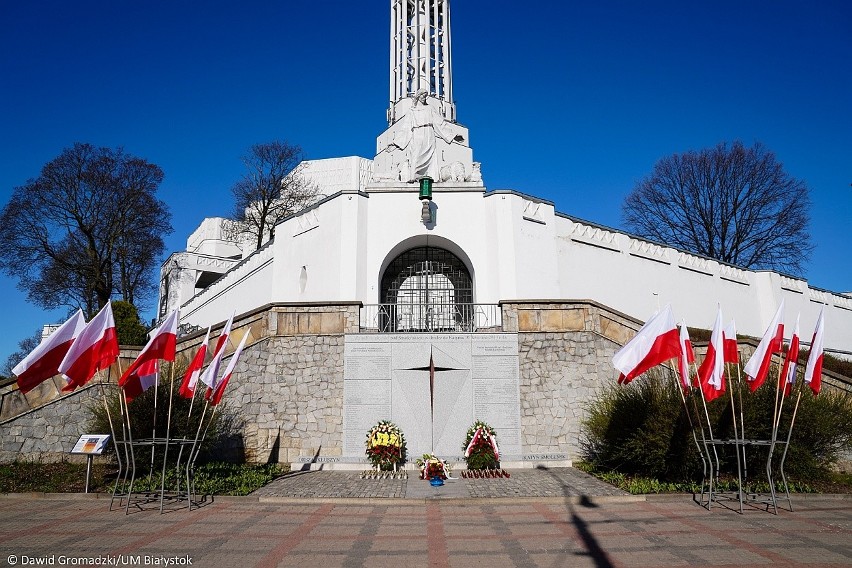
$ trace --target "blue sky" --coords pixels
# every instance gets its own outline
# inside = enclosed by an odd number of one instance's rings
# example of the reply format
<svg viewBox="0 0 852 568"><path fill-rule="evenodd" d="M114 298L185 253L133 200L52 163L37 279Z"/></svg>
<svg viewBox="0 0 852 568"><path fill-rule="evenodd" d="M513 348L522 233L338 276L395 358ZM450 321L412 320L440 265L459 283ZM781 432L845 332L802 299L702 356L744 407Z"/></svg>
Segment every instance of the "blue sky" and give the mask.
<svg viewBox="0 0 852 568"><path fill-rule="evenodd" d="M739 139L749 145L758 140L773 151L791 175L806 180L813 200L811 230L817 248L806 266L810 285L835 291L852 291L852 236L852 3L844 1L792 2L781 0L551 2L524 4L507 0L455 0L452 4L454 87L459 121L470 129L471 144L488 189L510 188L554 201L558 211L618 228L622 199L662 156ZM175 233L166 239L169 251L184 249L186 236L207 216L227 215L232 205L229 189L241 174L240 157L251 144L282 138L302 146L310 159L352 155L373 157L388 103L389 1L145 1L0 1L0 202L6 203L13 188L38 175L42 166L76 141L124 149L161 166L166 176L159 193L173 211ZM0 282L5 331L0 336L0 361L43 324L63 319L63 311L46 312L28 304L13 280L2 274Z"/></svg>

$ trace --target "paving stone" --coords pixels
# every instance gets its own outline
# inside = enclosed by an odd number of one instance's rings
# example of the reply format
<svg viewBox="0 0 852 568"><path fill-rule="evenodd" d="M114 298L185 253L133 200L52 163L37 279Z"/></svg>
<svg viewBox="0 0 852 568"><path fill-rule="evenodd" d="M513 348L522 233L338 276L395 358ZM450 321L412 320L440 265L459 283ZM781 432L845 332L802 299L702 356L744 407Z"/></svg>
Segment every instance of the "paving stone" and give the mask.
<svg viewBox="0 0 852 568"><path fill-rule="evenodd" d="M543 497L610 496L626 496L624 492L574 468L508 469L510 478L496 478L474 479L460 478L447 480L443 487L431 487L427 481L418 479L415 473L409 472L408 480L390 479L361 479L361 472L325 471L296 472L282 477L251 494L260 497L328 498L386 498L419 499L476 498Z"/></svg>

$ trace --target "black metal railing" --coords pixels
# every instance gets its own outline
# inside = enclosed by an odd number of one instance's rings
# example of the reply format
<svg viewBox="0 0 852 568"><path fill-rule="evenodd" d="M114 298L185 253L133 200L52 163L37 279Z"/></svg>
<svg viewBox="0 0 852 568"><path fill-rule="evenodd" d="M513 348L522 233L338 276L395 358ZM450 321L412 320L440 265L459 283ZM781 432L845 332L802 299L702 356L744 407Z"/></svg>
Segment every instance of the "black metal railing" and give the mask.
<svg viewBox="0 0 852 568"><path fill-rule="evenodd" d="M501 308L496 304L450 303L391 303L363 305L360 314L360 331L366 333L385 333L460 332L469 333L502 331Z"/></svg>

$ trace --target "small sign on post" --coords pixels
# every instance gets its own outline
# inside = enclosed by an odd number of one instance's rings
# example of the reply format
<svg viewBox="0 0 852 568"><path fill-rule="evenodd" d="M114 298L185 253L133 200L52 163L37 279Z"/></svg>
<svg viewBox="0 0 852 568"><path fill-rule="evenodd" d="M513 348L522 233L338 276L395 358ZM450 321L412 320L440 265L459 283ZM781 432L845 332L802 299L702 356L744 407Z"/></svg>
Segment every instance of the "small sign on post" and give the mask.
<svg viewBox="0 0 852 568"><path fill-rule="evenodd" d="M90 482L91 472L93 460L93 456L102 454L110 437L108 434L83 434L79 439L71 450L70 454L82 454L87 455L87 464L84 493L88 493Z"/></svg>

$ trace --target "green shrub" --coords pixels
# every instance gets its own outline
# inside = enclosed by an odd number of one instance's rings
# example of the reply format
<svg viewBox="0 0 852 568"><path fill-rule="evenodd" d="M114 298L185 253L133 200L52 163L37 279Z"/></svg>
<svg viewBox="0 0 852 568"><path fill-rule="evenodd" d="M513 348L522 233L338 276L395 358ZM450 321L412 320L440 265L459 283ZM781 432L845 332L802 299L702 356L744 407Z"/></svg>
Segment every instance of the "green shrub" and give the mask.
<svg viewBox="0 0 852 568"><path fill-rule="evenodd" d="M169 405L171 378L171 364L161 362L159 386L150 388L127 405L130 417L131 433L134 440L151 437L155 430L157 437L164 437L169 423ZM201 434L206 433L201 448L200 461L219 460L238 462L244 461L242 438L240 432L243 420L223 401L213 416L212 422L207 426L210 409L206 412ZM199 421L205 406L204 396L205 385L199 381L194 402L179 396L178 391L185 369L185 365L176 365L174 373L174 384L169 431L171 439L180 438L194 439L198 431ZM89 431L106 433L110 432L109 418L101 396L90 408ZM120 397L124 393L114 385L107 387L107 403L114 426L121 438ZM150 458L146 459L137 452L136 459L137 466L150 463ZM108 444L107 453L114 453L114 444ZM155 458L157 468L161 467L162 462ZM150 456L150 450L143 450L144 455ZM170 452L170 458L175 457L175 452Z"/></svg>
<svg viewBox="0 0 852 568"><path fill-rule="evenodd" d="M122 300L112 301L112 308L119 344L130 346L144 346L148 340L146 328L139 318L137 309L132 303Z"/></svg>
<svg viewBox="0 0 852 568"><path fill-rule="evenodd" d="M668 371L655 370L625 386L615 385L590 404L581 442L583 457L595 471L613 471L632 476L644 476L667 482L699 479L703 471L700 455L693 439L689 424L707 426L701 397L695 390L687 400L688 416L678 391L678 387ZM789 476L805 479L824 479L846 451L852 450L852 394L825 389L817 398L804 386L784 469ZM765 384L753 394L743 382L728 381L729 393L706 405L715 439L733 439L735 426L731 406L731 388L737 410L736 427L739 434L741 410L745 424L745 439L770 440L773 417L776 411L775 380L777 369L773 366ZM766 465L767 447L746 448L747 470L755 480L764 474ZM781 425L778 440L785 441L796 402L795 393L781 403ZM736 472L736 456L730 447L718 447L718 451L723 473ZM780 463L783 446L779 446L772 461L775 467Z"/></svg>
<svg viewBox="0 0 852 568"><path fill-rule="evenodd" d="M596 468L660 478L664 480L690 478L696 470L700 471L700 456L692 438L688 419L675 384L652 373L626 386L616 386L607 390L590 404L581 445L584 459Z"/></svg>

